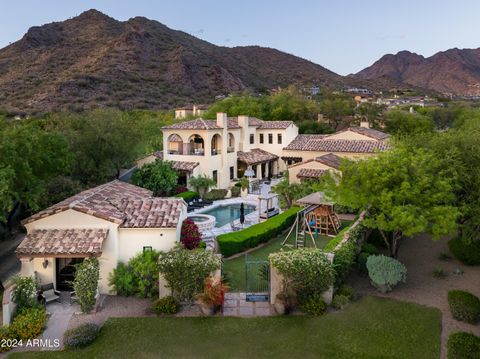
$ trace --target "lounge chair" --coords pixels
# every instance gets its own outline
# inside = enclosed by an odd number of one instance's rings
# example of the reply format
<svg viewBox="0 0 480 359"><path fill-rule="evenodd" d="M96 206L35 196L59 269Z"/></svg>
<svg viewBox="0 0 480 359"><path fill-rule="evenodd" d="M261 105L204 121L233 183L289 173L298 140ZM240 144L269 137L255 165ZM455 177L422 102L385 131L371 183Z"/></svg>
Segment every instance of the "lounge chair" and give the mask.
<svg viewBox="0 0 480 359"><path fill-rule="evenodd" d="M42 285L40 289L41 290L41 294L45 300L46 305L50 302L55 301L59 301L60 297L59 292L55 290L53 283L48 283L50 284Z"/></svg>

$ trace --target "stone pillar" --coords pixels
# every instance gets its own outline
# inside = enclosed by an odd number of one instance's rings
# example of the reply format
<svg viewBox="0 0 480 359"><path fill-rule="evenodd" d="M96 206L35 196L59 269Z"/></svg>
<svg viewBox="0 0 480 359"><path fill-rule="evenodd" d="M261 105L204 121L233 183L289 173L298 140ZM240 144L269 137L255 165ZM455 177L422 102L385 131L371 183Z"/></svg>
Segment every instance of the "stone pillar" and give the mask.
<svg viewBox="0 0 480 359"><path fill-rule="evenodd" d="M268 179L270 176L270 162L267 162L265 165L266 170L265 173L265 177ZM273 171L273 168L272 169Z"/></svg>
<svg viewBox="0 0 480 359"><path fill-rule="evenodd" d="M171 289L167 287L167 283L165 279L162 275L163 274L159 274L159 298L161 298L166 297L171 295Z"/></svg>
<svg viewBox="0 0 480 359"><path fill-rule="evenodd" d="M283 279L283 275L279 273L277 269L270 264L270 303L273 304L275 303L276 297L282 291Z"/></svg>

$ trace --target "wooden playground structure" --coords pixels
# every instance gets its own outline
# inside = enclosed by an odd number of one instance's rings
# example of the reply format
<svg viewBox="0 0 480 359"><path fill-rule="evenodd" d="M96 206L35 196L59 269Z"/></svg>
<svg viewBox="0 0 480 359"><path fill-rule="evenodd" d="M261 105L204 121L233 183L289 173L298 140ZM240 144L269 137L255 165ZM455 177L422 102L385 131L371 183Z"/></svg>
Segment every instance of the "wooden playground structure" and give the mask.
<svg viewBox="0 0 480 359"><path fill-rule="evenodd" d="M297 201L298 203L306 206L298 212L295 221L282 244L282 246L292 246L299 248L306 246L307 234L312 241L314 247L317 248L316 240L320 236L335 236L339 231L341 224L339 218L334 209L334 204L326 199L324 194L320 192L316 192ZM294 244L286 244L293 231L295 234L295 240Z"/></svg>

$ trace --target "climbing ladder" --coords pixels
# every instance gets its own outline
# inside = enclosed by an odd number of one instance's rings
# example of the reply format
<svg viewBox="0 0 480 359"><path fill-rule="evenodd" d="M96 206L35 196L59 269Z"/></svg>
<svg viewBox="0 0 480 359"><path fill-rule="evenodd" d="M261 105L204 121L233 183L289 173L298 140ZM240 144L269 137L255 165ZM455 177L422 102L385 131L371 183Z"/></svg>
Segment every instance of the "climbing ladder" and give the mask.
<svg viewBox="0 0 480 359"><path fill-rule="evenodd" d="M306 244L307 234L308 233L316 249L317 247L314 236L309 221L308 214L315 210L319 205L312 205L303 209L298 212L294 223L288 233L285 239L282 243L282 246L299 248L303 248ZM291 234L295 229L295 241L293 245L286 243L289 238Z"/></svg>

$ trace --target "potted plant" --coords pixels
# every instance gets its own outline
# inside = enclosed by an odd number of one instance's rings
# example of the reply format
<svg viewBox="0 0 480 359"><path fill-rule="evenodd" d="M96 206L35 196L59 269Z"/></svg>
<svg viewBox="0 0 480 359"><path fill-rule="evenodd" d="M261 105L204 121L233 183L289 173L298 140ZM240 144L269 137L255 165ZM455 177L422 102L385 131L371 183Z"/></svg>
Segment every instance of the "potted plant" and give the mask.
<svg viewBox="0 0 480 359"><path fill-rule="evenodd" d="M228 286L219 279L209 277L205 280L204 284L204 288L203 292L198 294L196 297L197 302L201 310L204 315L212 315L218 310L222 307L224 299L225 294L228 290Z"/></svg>
<svg viewBox="0 0 480 359"><path fill-rule="evenodd" d="M277 294L275 300L274 305L275 311L279 314L289 314L294 307L297 301L297 297L295 289L292 281L284 279L282 284L282 288L281 292Z"/></svg>

